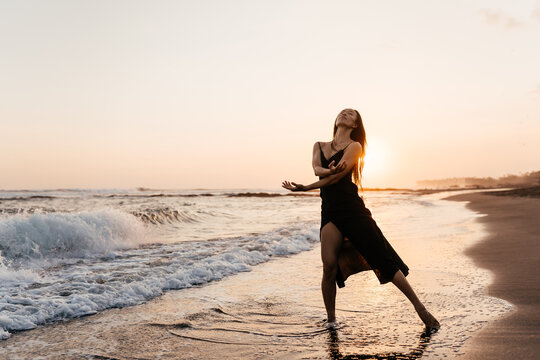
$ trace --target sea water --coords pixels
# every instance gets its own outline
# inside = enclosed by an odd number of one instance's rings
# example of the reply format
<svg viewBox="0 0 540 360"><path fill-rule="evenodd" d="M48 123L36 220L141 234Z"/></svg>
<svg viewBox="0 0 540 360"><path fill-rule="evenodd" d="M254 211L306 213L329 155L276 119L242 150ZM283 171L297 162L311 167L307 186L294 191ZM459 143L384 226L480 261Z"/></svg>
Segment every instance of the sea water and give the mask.
<svg viewBox="0 0 540 360"><path fill-rule="evenodd" d="M257 267L273 259L293 258L319 251L320 199L317 194L259 190L163 190L141 189L69 190L0 191L0 338L7 339L13 332L31 329L58 321L144 303L171 290L188 291L206 284L220 282L234 274L257 271ZM441 200L444 194L420 195L410 192L365 192L363 197L385 235L411 269L411 278L419 295L443 324L439 334L421 352L424 357L460 355L468 338L485 324L509 311L511 305L501 300L484 295L484 289L491 280L490 272L476 268L470 259L463 255L463 250L486 236L485 229L474 219L481 215L468 211L462 203ZM366 353L419 351L408 338L416 338L415 328L407 325L410 320L395 313L411 314L409 305L392 285L380 286L374 275L365 273L350 277L345 288L338 291L338 317L347 318L350 324L342 333L342 346L347 344ZM295 287L316 285L321 275L303 274L307 281L297 281ZM271 284L265 284L276 297L283 290L282 298L295 291ZM315 316L321 313L313 296L302 301L312 302ZM339 298L357 299L357 304L339 304ZM303 257L303 263L321 262L317 256ZM385 312L392 315L382 323L379 318ZM351 324L355 321L361 322L361 332ZM313 314L308 310L302 310L307 318Z"/></svg>
<svg viewBox="0 0 540 360"><path fill-rule="evenodd" d="M113 307L121 307L138 304L160 295L166 290L181 289L221 279L232 274L247 271L275 256L286 256L311 249L318 243L317 216L318 197L314 196L284 196L280 194L220 191L155 191L142 190L104 190L0 191L0 338L7 338L11 331L28 329L57 320L92 314Z"/></svg>

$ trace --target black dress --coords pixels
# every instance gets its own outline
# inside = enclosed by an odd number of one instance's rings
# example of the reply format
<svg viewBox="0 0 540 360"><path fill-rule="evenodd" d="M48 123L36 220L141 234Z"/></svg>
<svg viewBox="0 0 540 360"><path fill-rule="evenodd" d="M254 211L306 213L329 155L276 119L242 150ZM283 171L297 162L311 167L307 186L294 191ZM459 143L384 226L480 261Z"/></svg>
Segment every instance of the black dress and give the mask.
<svg viewBox="0 0 540 360"><path fill-rule="evenodd" d="M327 223L332 222L340 231L344 237L349 239L354 247L358 251L369 266L365 266L362 270L373 269L380 283L384 284L391 281L395 273L400 269L406 277L408 273L408 268L384 236L371 215L370 211L366 208L362 198L358 194L358 188L352 181L352 170L336 183L320 188L320 195L322 200L321 213L321 230ZM345 149L340 150L326 160L319 142L322 166L326 169L333 159L337 165L342 157ZM345 286L343 276L339 267L336 281L339 287Z"/></svg>

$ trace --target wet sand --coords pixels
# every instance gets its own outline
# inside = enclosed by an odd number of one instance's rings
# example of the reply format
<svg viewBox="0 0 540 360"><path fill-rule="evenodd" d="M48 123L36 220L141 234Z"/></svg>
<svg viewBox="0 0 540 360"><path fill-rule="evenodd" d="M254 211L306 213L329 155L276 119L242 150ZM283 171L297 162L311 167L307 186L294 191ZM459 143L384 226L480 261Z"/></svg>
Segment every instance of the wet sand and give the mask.
<svg viewBox="0 0 540 360"><path fill-rule="evenodd" d="M540 262L540 198L535 198L534 191L516 191L500 192L491 196L485 193L465 194L448 197L447 200L468 201L467 208L486 215L477 219L485 225L489 234L484 240L468 249L465 253L472 257L477 265L490 270L495 274L493 283L486 289L488 295L504 299L515 305L515 310L504 317L491 323L473 336L465 349L466 359L538 359L540 352L540 284L539 280Z"/></svg>
<svg viewBox="0 0 540 360"><path fill-rule="evenodd" d="M39 327L33 330L16 333L0 344L0 358L14 359L270 359L419 359L432 341L431 337L424 334L421 322L404 299L397 304L379 304L377 314L360 306L361 300L356 296L361 288L363 293L376 292L383 298L397 294L397 289L389 286L380 287L373 273L350 278L344 291L340 292L337 315L342 321L342 328L337 331L328 331L320 325L325 316L319 285L321 270L319 248L291 257L259 265L255 271L235 275L218 282L180 291L172 291L141 305L120 309L110 309L94 315ZM372 331L374 319L380 316L388 318L382 332ZM398 332L394 330L405 325L407 330Z"/></svg>

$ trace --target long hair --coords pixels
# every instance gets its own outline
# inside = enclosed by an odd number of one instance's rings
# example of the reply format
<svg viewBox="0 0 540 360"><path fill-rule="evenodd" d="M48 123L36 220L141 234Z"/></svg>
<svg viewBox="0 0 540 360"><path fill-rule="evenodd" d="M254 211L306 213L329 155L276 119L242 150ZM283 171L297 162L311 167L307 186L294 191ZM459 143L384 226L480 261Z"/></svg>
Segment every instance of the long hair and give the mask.
<svg viewBox="0 0 540 360"><path fill-rule="evenodd" d="M361 152L360 156L357 160L353 167L352 174L352 178L353 182L363 190L361 183L362 173L364 165L365 150L367 143L366 137L366 133L364 128L362 119L358 111L354 110L357 116L355 121L356 127L351 133L350 138L355 141L359 142L361 145ZM337 129L337 117L333 131L333 138L334 140Z"/></svg>

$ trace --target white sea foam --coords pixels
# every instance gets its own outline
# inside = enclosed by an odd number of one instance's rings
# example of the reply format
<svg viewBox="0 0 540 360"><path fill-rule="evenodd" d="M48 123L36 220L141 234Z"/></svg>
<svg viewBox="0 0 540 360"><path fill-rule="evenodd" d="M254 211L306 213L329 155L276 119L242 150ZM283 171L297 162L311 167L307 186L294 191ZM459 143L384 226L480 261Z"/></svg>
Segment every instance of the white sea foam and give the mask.
<svg viewBox="0 0 540 360"><path fill-rule="evenodd" d="M141 303L170 289L180 289L215 281L239 272L250 271L252 266L268 261L273 256L284 256L311 249L318 241L318 227L311 225L295 225L256 235L202 242L186 242L174 244L163 244L130 249L115 253L113 257L83 258L76 262L63 263L38 274L28 270L15 271L4 266L5 277L9 279L11 285L0 288L0 328L4 338L9 335L7 331L32 329L38 325L57 320L92 314L111 307L122 307ZM10 256L15 257L15 248L22 250L26 256L49 255L68 252L79 254L68 241L69 236L77 235L77 241L88 249L101 252L132 244L133 229L128 226L131 221L116 213L107 217L100 213L90 215L54 216L40 217L40 221L25 222L20 218L6 220L10 224L2 234L19 234L18 242L10 242ZM45 242L37 235L29 238L40 244L38 252L22 234L20 223L26 224L22 228L30 226L42 229L47 227L44 223L54 224L64 230L51 235L48 231ZM72 229L73 223L80 224L77 228L93 240L89 241ZM60 234L59 250L49 245ZM89 224L106 224L108 230L100 230ZM113 225L105 218L124 219Z"/></svg>
<svg viewBox="0 0 540 360"><path fill-rule="evenodd" d="M8 287L13 283L30 283L35 282L38 278L36 272L30 269L21 269L17 270L9 268L0 263L0 282L4 287Z"/></svg>
<svg viewBox="0 0 540 360"><path fill-rule="evenodd" d="M145 241L145 227L131 215L112 209L105 209L92 212L35 214L28 216L22 215L0 218L0 245L1 255L6 259L19 259L67 256L77 257L95 253L106 253L113 250L134 247Z"/></svg>

